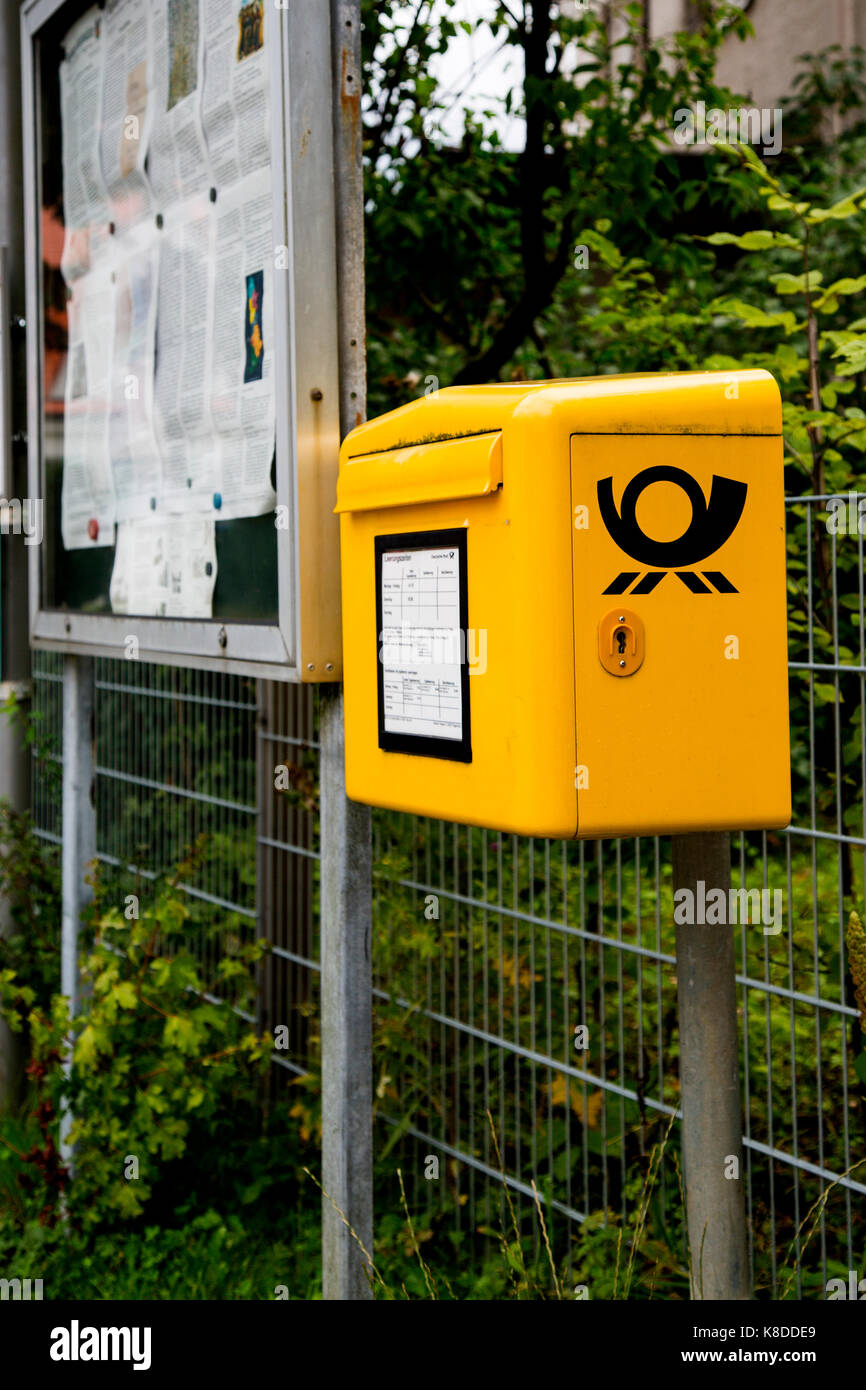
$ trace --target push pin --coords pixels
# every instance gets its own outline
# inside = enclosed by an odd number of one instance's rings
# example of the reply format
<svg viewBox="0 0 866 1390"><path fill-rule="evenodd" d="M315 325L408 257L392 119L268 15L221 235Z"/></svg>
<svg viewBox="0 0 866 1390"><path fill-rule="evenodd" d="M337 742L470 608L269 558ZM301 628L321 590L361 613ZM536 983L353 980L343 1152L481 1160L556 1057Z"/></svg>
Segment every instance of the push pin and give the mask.
<svg viewBox="0 0 866 1390"><path fill-rule="evenodd" d="M215 492L213 495L213 505L216 510L220 510L222 505L222 498L221 493Z"/></svg>
<svg viewBox="0 0 866 1390"><path fill-rule="evenodd" d="M87 533L91 541L95 542L98 538L99 534L99 523L95 518L91 518L88 522L87 529Z"/></svg>

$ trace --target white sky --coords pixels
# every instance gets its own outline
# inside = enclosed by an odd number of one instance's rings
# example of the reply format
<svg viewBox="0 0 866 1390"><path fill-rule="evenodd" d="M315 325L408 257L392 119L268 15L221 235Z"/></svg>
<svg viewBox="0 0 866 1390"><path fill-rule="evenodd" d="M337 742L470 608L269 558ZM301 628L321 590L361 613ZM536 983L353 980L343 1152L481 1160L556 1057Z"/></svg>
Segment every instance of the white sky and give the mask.
<svg viewBox="0 0 866 1390"><path fill-rule="evenodd" d="M463 109L482 111L491 103L496 110L510 87L522 87L523 68L521 51L513 46L503 47L501 38L497 40L487 28L469 35L460 30L450 43L447 52L434 60L430 70L438 83L440 94L453 103L442 123L448 143L458 144L464 127ZM458 0L452 11L454 23L464 20L474 23L495 12L495 5L488 0ZM502 142L509 150L520 151L524 143L523 120L503 115L495 124ZM410 23L415 6L406 5L404 11Z"/></svg>

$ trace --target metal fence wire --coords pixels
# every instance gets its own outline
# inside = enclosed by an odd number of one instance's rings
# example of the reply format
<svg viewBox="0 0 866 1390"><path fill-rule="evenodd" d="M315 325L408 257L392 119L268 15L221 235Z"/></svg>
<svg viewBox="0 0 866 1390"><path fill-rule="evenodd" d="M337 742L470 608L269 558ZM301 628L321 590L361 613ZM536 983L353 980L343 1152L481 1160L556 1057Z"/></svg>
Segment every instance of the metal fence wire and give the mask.
<svg viewBox="0 0 866 1390"><path fill-rule="evenodd" d="M555 1252L581 1271L588 1239L618 1241L617 1228L645 1207L646 1228L662 1231L676 1258L644 1279L688 1296L679 1150L675 955L669 842L653 838L574 843L532 840L387 812L374 813L374 1092L380 1165L401 1169L411 1213L420 1232L444 1222L472 1261L501 1226L505 1184L519 1224L538 1239L536 1190ZM734 886L769 891L780 910L776 922L736 926L745 1172L752 1274L759 1295L822 1298L828 1277L863 1267L866 1182L866 1067L846 936L852 910L862 917L866 863L865 642L863 536L829 531L827 497L788 500L790 674L794 816L787 832L734 835ZM99 857L142 881L173 865L200 834L208 847L188 890L227 932L258 931L274 946L262 976L257 1021L263 1027L289 1026L290 1048L274 1061L292 1074L318 1065L318 856L316 702L313 690L122 661L98 662L96 741ZM33 664L34 703L60 747L61 658L37 652ZM59 843L60 813L35 765L32 806L41 836ZM753 778L731 747L731 777Z"/></svg>

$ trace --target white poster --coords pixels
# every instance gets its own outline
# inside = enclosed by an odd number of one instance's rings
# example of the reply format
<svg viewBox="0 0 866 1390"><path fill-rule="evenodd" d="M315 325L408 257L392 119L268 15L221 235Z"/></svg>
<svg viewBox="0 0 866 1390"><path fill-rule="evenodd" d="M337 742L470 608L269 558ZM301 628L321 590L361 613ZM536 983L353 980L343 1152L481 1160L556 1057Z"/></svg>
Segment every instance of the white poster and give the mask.
<svg viewBox="0 0 866 1390"><path fill-rule="evenodd" d="M163 231L160 242L156 379L155 384L155 422L162 463L162 492L157 505L170 511L214 514L214 498L219 492L218 448L209 410L208 385L211 378L213 294L212 217L209 211L195 219Z"/></svg>
<svg viewBox="0 0 866 1390"><path fill-rule="evenodd" d="M111 202L111 215L117 234L153 216L151 192L144 165L155 101L150 7L137 0L109 0L105 12L105 67L103 79L100 153L103 175Z"/></svg>
<svg viewBox="0 0 866 1390"><path fill-rule="evenodd" d="M132 616L211 618L216 572L215 532L213 521L193 516L163 517L120 523L117 530L117 545L110 589L111 611Z"/></svg>
<svg viewBox="0 0 866 1390"><path fill-rule="evenodd" d="M226 191L217 201L214 246L215 287L210 412L218 434L220 449L220 517L225 518L258 515L274 509L276 498L270 479L275 436L273 274L273 248L269 173L262 170Z"/></svg>
<svg viewBox="0 0 866 1390"><path fill-rule="evenodd" d="M202 0L205 42L202 105L202 123L216 187L221 191L249 174L268 167L270 160L269 94L265 49L265 0L248 0L247 4L232 0Z"/></svg>
<svg viewBox="0 0 866 1390"><path fill-rule="evenodd" d="M162 497L162 463L154 428L154 374L157 297L158 251L149 225L119 238L114 273L114 333L111 380L111 407L108 443L118 521L127 521L137 516L150 516Z"/></svg>
<svg viewBox="0 0 866 1390"><path fill-rule="evenodd" d="M61 525L63 544L68 550L111 545L114 539L115 502L109 457L108 436L110 414L114 295L112 272L108 268L92 271L74 282L68 304L68 345L65 390Z"/></svg>
<svg viewBox="0 0 866 1390"><path fill-rule="evenodd" d="M155 99L153 120L148 151L148 171L156 208L168 225L185 216L175 205L192 197L207 201L212 179L201 123L201 96L204 42L204 32L199 0L152 0Z"/></svg>
<svg viewBox="0 0 866 1390"><path fill-rule="evenodd" d="M101 9L93 6L65 35L63 47L64 57L60 65L61 132L65 239L61 262L62 273L68 283L97 265L106 251L109 235L110 210L100 162L100 142L104 53L104 21Z"/></svg>

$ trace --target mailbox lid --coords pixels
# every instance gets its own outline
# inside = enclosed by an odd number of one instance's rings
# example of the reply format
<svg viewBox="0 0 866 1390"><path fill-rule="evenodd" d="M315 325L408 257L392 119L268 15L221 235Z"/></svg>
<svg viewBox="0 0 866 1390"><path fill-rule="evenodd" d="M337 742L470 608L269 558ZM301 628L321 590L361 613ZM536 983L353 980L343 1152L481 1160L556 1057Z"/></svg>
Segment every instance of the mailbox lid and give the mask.
<svg viewBox="0 0 866 1390"><path fill-rule="evenodd" d="M495 492L502 482L502 437L500 432L487 432L478 435L412 445L347 457L342 462L337 490L336 513L353 513L442 501L484 496Z"/></svg>
<svg viewBox="0 0 866 1390"><path fill-rule="evenodd" d="M566 412L571 431L592 434L608 433L778 435L782 429L781 402L778 386L769 371L757 369L645 373L444 388L355 427L345 439L341 451L341 470L361 456L509 430L513 421L537 430L541 422Z"/></svg>

